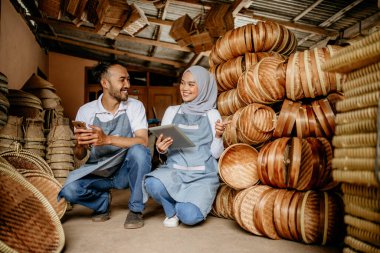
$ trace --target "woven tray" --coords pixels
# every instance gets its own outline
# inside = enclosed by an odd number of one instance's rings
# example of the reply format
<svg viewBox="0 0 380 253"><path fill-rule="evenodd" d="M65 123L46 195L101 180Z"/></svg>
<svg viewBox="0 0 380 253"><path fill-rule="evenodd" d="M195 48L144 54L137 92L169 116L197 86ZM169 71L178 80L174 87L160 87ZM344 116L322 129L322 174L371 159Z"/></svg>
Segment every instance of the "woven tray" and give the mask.
<svg viewBox="0 0 380 253"><path fill-rule="evenodd" d="M365 134L354 134L350 135L334 136L332 142L332 143L334 147L343 148L364 147L375 147L376 145L377 134L375 133L367 133Z"/></svg>
<svg viewBox="0 0 380 253"><path fill-rule="evenodd" d="M380 251L380 249L377 248L371 245L361 241L351 236L346 236L344 240L345 244L346 244L356 250L367 253L379 253Z"/></svg>
<svg viewBox="0 0 380 253"><path fill-rule="evenodd" d="M372 233L368 231L364 230L351 226L347 226L347 235L357 238L362 241L367 242L375 246L380 247L380 235L378 234Z"/></svg>
<svg viewBox="0 0 380 253"><path fill-rule="evenodd" d="M345 205L352 204L362 207L370 209L376 211L380 210L380 199L375 199L367 198L360 196L351 195L347 194L345 194L344 193L343 198Z"/></svg>
<svg viewBox="0 0 380 253"><path fill-rule="evenodd" d="M0 225L0 240L13 249L20 252L60 252L63 248L65 239L63 229L59 219L54 210L44 196L31 184L19 174L8 169L4 168L4 166L0 164L0 179L2 186L0 189L0 194L2 197L0 204L0 220L2 221Z"/></svg>
<svg viewBox="0 0 380 253"><path fill-rule="evenodd" d="M378 187L378 184L373 171L352 171L334 170L333 173L333 177L335 181L349 183L354 184L369 185Z"/></svg>
<svg viewBox="0 0 380 253"><path fill-rule="evenodd" d="M56 179L43 173L35 171L37 172L30 172L22 173L22 175L40 191L46 198L52 206L56 212L60 219L65 213L67 206L67 202L62 198L58 203L57 198L58 194L61 190L62 186Z"/></svg>

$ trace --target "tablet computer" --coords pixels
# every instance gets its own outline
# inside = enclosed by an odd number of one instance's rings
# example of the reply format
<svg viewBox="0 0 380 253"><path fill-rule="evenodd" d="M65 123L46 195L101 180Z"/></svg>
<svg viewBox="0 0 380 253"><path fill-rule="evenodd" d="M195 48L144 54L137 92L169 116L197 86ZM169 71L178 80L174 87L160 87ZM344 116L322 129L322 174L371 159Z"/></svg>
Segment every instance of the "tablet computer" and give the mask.
<svg viewBox="0 0 380 253"><path fill-rule="evenodd" d="M154 127L149 128L149 131L155 135L157 137L159 137L161 133L162 135L163 133L164 139L167 137L171 137L173 140L173 144L169 147L174 149L191 147L195 147L195 145L184 133L180 128L173 124L169 124L171 125L166 125Z"/></svg>

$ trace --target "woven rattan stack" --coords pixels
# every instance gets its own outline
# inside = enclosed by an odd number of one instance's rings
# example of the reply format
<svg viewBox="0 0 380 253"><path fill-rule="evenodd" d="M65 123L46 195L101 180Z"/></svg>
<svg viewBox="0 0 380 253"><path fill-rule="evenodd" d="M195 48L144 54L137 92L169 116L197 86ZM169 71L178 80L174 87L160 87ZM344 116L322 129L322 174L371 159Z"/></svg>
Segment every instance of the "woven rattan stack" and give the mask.
<svg viewBox="0 0 380 253"><path fill-rule="evenodd" d="M0 151L2 151L13 147L18 143L22 144L24 141L24 135L22 129L22 125L23 119L22 117L12 116L7 116L7 121L4 127L0 129Z"/></svg>
<svg viewBox="0 0 380 253"><path fill-rule="evenodd" d="M345 212L344 221L347 226L347 234L344 241L346 245L344 252L380 252L380 178L378 157L379 145L379 126L380 72L380 32L376 32L341 50L321 67L325 70L345 74L345 80L342 85L345 97L342 101L337 102L336 107L338 113L336 117L336 129L333 141L334 148L333 173L334 180L342 183L343 198L345 205Z"/></svg>
<svg viewBox="0 0 380 253"><path fill-rule="evenodd" d="M19 151L8 151L0 153L0 180L1 184L0 191L1 198L0 205L0 252L60 252L63 248L65 240L63 229L59 219L62 217L66 209L66 202L63 200L57 203L56 198L58 192L61 186L49 173L50 168L43 159L26 151L17 150Z"/></svg>
<svg viewBox="0 0 380 253"><path fill-rule="evenodd" d="M312 244L339 243L343 237L342 223L343 201L340 196L330 190L335 189L337 185L332 179L332 161L333 153L331 141L335 128L335 104L344 96L340 93L332 93L341 90L341 74L323 72L321 66L331 55L336 54L339 47L334 46L294 53L296 41L294 35L278 24L271 22L259 23L228 32L215 45L210 56L210 71L215 74L219 88L218 109L224 117L224 121L229 121L223 136L226 149L219 160L219 176L224 183L219 190L211 212L218 217L234 218L242 228L256 235L264 236L274 239L286 239ZM246 40L238 40L242 35ZM290 55L288 60L285 55Z"/></svg>
<svg viewBox="0 0 380 253"><path fill-rule="evenodd" d="M49 133L48 138L48 142L46 160L50 166L53 172L55 178L62 184L64 184L69 172L74 169L74 158L73 154L74 140L74 136L69 124L69 118L59 118L53 125Z"/></svg>
<svg viewBox="0 0 380 253"><path fill-rule="evenodd" d="M56 90L53 84L45 80L37 75L33 74L27 81L24 85L22 89L34 95L40 99L42 103L42 107L44 111L44 128L48 132L52 124L55 120L57 118L63 117L63 108L61 104L61 100L59 96L55 93Z"/></svg>
<svg viewBox="0 0 380 253"><path fill-rule="evenodd" d="M25 135L24 136L25 143L24 144L24 149L34 153L37 155L42 156L40 157L45 158L46 145L46 139L44 135L43 123L44 123L43 119L39 119L27 118L24 124Z"/></svg>
<svg viewBox="0 0 380 253"><path fill-rule="evenodd" d="M9 107L10 105L7 97L8 91L8 80L6 76L4 74L0 72L0 129L6 125L8 114Z"/></svg>

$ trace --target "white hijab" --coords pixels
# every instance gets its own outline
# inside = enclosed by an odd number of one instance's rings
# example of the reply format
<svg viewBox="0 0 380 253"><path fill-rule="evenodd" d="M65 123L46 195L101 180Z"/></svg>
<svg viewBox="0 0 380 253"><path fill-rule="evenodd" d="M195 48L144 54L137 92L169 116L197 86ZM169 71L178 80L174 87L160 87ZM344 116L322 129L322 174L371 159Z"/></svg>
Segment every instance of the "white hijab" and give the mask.
<svg viewBox="0 0 380 253"><path fill-rule="evenodd" d="M205 113L211 109L216 108L217 90L217 85L214 76L206 69L200 66L192 66L187 69L183 72L186 73L187 71L191 72L198 85L198 95L193 101L187 102L182 103L181 108L183 113L201 115Z"/></svg>

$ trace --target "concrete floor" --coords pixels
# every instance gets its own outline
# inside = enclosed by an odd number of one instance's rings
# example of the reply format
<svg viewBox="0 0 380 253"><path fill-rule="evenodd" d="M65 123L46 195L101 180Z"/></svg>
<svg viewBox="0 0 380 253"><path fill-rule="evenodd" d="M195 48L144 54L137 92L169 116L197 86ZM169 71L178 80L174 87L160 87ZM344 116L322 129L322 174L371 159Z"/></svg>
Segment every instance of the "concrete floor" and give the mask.
<svg viewBox="0 0 380 253"><path fill-rule="evenodd" d="M145 226L140 229L131 230L124 229L123 224L128 211L127 206L129 195L129 190L114 190L111 208L111 219L103 223L93 223L90 218L91 210L81 206L77 205L63 217L63 225L66 240L64 253L73 253L121 252L146 253L168 253L172 252L183 253L212 253L216 252L220 253L269 252L295 253L302 252L314 253L321 252L331 253L342 252L339 247L329 247L313 246L286 240L273 240L253 235L245 231L234 221L209 216L206 221L199 225L192 227L181 225L176 228L166 228L161 224L165 217L162 208L152 200L148 201L144 214L145 220Z"/></svg>

